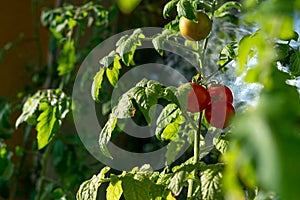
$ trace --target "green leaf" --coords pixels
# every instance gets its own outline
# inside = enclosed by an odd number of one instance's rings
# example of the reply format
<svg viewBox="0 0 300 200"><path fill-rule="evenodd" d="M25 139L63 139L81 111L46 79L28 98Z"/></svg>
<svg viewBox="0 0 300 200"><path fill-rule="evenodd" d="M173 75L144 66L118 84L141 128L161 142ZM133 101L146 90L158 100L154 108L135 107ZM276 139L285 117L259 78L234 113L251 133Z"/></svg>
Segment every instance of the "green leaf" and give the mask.
<svg viewBox="0 0 300 200"><path fill-rule="evenodd" d="M159 34L152 39L152 41L153 45L156 50L161 56L163 55L163 51L162 48L163 50L164 41L167 40L168 40L168 38L176 34L172 31L168 29L166 29L160 34Z"/></svg>
<svg viewBox="0 0 300 200"><path fill-rule="evenodd" d="M246 35L240 41L238 49L238 62L239 66L238 71L239 74L242 73L248 60L250 53L252 50L255 44L252 40L251 37L252 36Z"/></svg>
<svg viewBox="0 0 300 200"><path fill-rule="evenodd" d="M111 138L112 133L116 126L117 122L117 118L112 114L110 114L109 119L106 123L101 132L99 136L99 145L102 152L105 156L112 159L112 157L107 147L107 144Z"/></svg>
<svg viewBox="0 0 300 200"><path fill-rule="evenodd" d="M143 180L145 181L133 179L135 178L130 174L126 174L124 178L122 180L122 185L124 196L126 200L151 200L150 195L149 197L151 183L150 185L149 183L149 180Z"/></svg>
<svg viewBox="0 0 300 200"><path fill-rule="evenodd" d="M22 123L29 120L31 117L35 117L34 114L38 108L39 105L41 100L44 96L39 90L38 92L31 97L28 98L25 103L22 109L22 113L17 119L15 125L16 128Z"/></svg>
<svg viewBox="0 0 300 200"><path fill-rule="evenodd" d="M146 83L148 84L144 87L138 86L140 85L145 81L143 80L137 84L135 88L133 88L133 97L137 103L146 120L148 124L150 124L152 120L152 115L151 117L149 111L151 107L157 104L157 102L161 95L163 90L162 87L162 86L159 82L151 80Z"/></svg>
<svg viewBox="0 0 300 200"><path fill-rule="evenodd" d="M141 38L142 38L146 37L144 36L141 29L136 29L130 36L126 36L126 35L120 38L116 45L117 46L116 51L120 56L121 57L124 64L128 66L131 66L129 65L133 64L133 57L137 46L141 46Z"/></svg>
<svg viewBox="0 0 300 200"><path fill-rule="evenodd" d="M176 136L173 136L171 142L168 143L167 147L167 151L165 156L166 160L166 165L168 165L175 161L176 157L178 154L182 149L185 146L186 142L183 138L178 135L174 135Z"/></svg>
<svg viewBox="0 0 300 200"><path fill-rule="evenodd" d="M168 15L170 11L174 8L179 1L180 0L173 0L169 1L164 7L163 12L163 16L165 19L170 15Z"/></svg>
<svg viewBox="0 0 300 200"><path fill-rule="evenodd" d="M41 113L37 119L38 122L36 126L37 134L38 149L42 149L44 147L50 142L57 131L59 127L58 111L58 107L56 106L52 106L47 102L43 102L39 104L39 111L41 111Z"/></svg>
<svg viewBox="0 0 300 200"><path fill-rule="evenodd" d="M0 143L0 180L10 180L12 175L13 175L14 169L14 164L11 162L12 152L9 152L7 149L7 145L1 142Z"/></svg>
<svg viewBox="0 0 300 200"><path fill-rule="evenodd" d="M181 0L180 0L177 5L177 9L178 15L179 17L183 16L188 19L194 21L196 21L197 20L195 15L194 13L194 9L191 3L189 2L191 1Z"/></svg>
<svg viewBox="0 0 300 200"><path fill-rule="evenodd" d="M228 10L233 9L238 9L236 10L241 11L242 9L242 5L239 3L234 1L230 1L228 2L227 2L223 4L216 10L215 9L214 17L223 17L225 13L226 15L228 12Z"/></svg>
<svg viewBox="0 0 300 200"><path fill-rule="evenodd" d="M113 87L115 87L118 81L119 77L119 70L121 69L121 65L119 59L121 58L115 58L113 63L113 67L111 68L107 68L106 70L106 74L109 81Z"/></svg>
<svg viewBox="0 0 300 200"><path fill-rule="evenodd" d="M106 199L109 200L119 200L123 192L122 185L122 181L117 179L117 177L116 180L112 179L112 177L116 177L114 176L111 176L111 181L109 184L109 185L106 191Z"/></svg>
<svg viewBox="0 0 300 200"><path fill-rule="evenodd" d="M164 107L159 116L157 120L156 125L157 125L155 133L157 138L161 140L162 139L167 139L163 137L162 136L162 132L163 134L164 130L168 125L176 120L180 114L181 113L176 104L169 104L165 107Z"/></svg>
<svg viewBox="0 0 300 200"><path fill-rule="evenodd" d="M132 101L132 97L130 93L126 92L128 93L123 94L119 100L118 104L113 109L113 113L115 117L121 119L125 118L129 118L134 116L136 112L136 108L134 108Z"/></svg>
<svg viewBox="0 0 300 200"><path fill-rule="evenodd" d="M102 66L99 71L98 71L94 77L93 85L92 90L92 96L95 101L100 101L100 99L99 94L102 87L103 77L105 70Z"/></svg>
<svg viewBox="0 0 300 200"><path fill-rule="evenodd" d="M232 60L235 60L237 56L235 50L237 47L237 43L235 42L230 42L230 43L224 46L220 53L219 58L218 65L221 66L222 66Z"/></svg>
<svg viewBox="0 0 300 200"><path fill-rule="evenodd" d="M202 194L201 197L204 199L210 200L221 199L219 200L224 199L221 189L222 173L221 169L223 168L218 165L210 165L207 169L201 172Z"/></svg>
<svg viewBox="0 0 300 200"><path fill-rule="evenodd" d="M278 43L278 45L277 43L275 47L276 51L276 60L281 61L283 61L284 62L289 55L289 48L290 48L288 44L282 44Z"/></svg>
<svg viewBox="0 0 300 200"><path fill-rule="evenodd" d="M289 69L292 75L297 76L299 76L300 74L300 52L297 50L295 50L290 57L290 64Z"/></svg>
<svg viewBox="0 0 300 200"><path fill-rule="evenodd" d="M57 69L59 73L59 76L62 76L67 74L73 71L74 67L75 64L77 60L75 50L74 41L72 40L67 40L64 44L62 49L60 57L58 60L58 67Z"/></svg>
<svg viewBox="0 0 300 200"><path fill-rule="evenodd" d="M111 51L108 55L104 57L99 61L100 65L104 67L105 69L111 67L115 60L115 59L119 59L119 57L117 53L113 50L114 51Z"/></svg>
<svg viewBox="0 0 300 200"><path fill-rule="evenodd" d="M111 169L108 167L104 167L101 171L97 176L94 175L91 179L86 181L81 184L78 191L77 192L76 199L79 200L96 200L97 196L98 188L100 187L101 183L105 177L105 174Z"/></svg>

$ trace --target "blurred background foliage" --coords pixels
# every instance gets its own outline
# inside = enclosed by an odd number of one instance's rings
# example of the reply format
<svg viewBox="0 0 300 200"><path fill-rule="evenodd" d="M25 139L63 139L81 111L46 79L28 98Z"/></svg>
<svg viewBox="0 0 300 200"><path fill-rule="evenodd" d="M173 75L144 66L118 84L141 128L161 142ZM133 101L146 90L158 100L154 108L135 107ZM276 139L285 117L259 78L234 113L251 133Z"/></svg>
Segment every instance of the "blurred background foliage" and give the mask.
<svg viewBox="0 0 300 200"><path fill-rule="evenodd" d="M37 150L36 134L31 125L23 125L15 130L14 123L27 96L39 89L52 88L61 88L70 93L72 86L72 77L64 75L71 71L76 71L82 61L92 48L108 37L125 30L146 26L162 27L169 22L171 17L166 20L162 16L162 8L168 1L141 0L93 1L42 0L20 1L4 1L0 9L1 16L0 43L1 88L0 113L0 199L75 199L75 193L81 183L99 170L101 164L90 156L83 146L72 124L72 117L67 115L68 121L64 122L59 133L46 149ZM287 80L298 80L300 60L299 53L291 53L290 48L285 51L284 59L292 60L293 65L285 65L284 61L278 58L275 47L279 38L281 43L293 46L295 52L299 52L298 37L295 42L289 38L295 38L294 29L299 29L299 18L300 0L281 0L244 0L245 9L240 21L242 29L251 28L255 34L240 43L238 53L239 73L246 72L246 80L264 85L257 107L249 107L235 122L230 139L229 150L222 159L227 163L223 180L226 199L243 199L245 187L254 194L247 194L250 199L255 196L259 199L275 199L280 196L284 199L299 199L300 179L300 147L300 102L296 87L286 84ZM247 66L248 54L253 51L257 52L257 61L250 70ZM141 64L144 60L151 60L155 53L139 56ZM219 29L220 38L224 35L223 30ZM278 70L278 63L282 63L284 67ZM61 56L68 54L68 59L64 60ZM299 86L299 82L292 83ZM174 17L177 13L171 13Z"/></svg>

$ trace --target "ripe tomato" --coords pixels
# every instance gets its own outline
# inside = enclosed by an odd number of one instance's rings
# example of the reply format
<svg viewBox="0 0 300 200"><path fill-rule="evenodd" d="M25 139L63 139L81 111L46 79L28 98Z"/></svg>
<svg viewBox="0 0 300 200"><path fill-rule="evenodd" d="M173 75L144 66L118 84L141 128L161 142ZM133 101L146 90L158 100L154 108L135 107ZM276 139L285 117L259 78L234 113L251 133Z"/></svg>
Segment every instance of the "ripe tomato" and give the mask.
<svg viewBox="0 0 300 200"><path fill-rule="evenodd" d="M197 21L198 22L194 22L182 16L180 19L179 24L179 28L182 35L184 37L189 40L199 41L206 38L211 31L212 27L212 22L206 14L202 12L199 12L195 13L195 14Z"/></svg>
<svg viewBox="0 0 300 200"><path fill-rule="evenodd" d="M208 88L208 93L210 94L211 102L224 101L228 101L226 102L232 103L233 101L233 95L231 91L227 86L223 85L215 85Z"/></svg>
<svg viewBox="0 0 300 200"><path fill-rule="evenodd" d="M209 93L207 91L202 85L199 85L195 83L188 83L192 85L193 90L189 91L188 94L187 111L192 112L199 112L205 109L209 103L210 101Z"/></svg>
<svg viewBox="0 0 300 200"><path fill-rule="evenodd" d="M224 128L228 126L231 118L235 115L235 110L232 104L228 102L224 101L216 101L218 102L214 102L207 107L205 111L205 117L208 122L213 126L217 128Z"/></svg>

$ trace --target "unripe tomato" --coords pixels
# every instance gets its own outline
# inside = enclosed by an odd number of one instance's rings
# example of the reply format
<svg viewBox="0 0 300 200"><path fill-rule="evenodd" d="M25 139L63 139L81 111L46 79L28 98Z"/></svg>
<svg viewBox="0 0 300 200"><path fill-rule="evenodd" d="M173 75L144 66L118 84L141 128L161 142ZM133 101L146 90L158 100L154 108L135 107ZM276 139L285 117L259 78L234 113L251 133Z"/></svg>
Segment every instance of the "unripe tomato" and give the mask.
<svg viewBox="0 0 300 200"><path fill-rule="evenodd" d="M193 90L189 91L188 94L187 111L190 112L199 112L205 109L209 103L210 101L209 93L207 91L202 85L199 85L195 83L188 83L192 85Z"/></svg>
<svg viewBox="0 0 300 200"><path fill-rule="evenodd" d="M182 35L184 37L189 40L199 41L206 38L211 31L212 27L212 22L206 14L202 12L196 12L195 14L197 21L198 22L195 22L186 18L182 16L180 19L179 24L179 28Z"/></svg>
<svg viewBox="0 0 300 200"><path fill-rule="evenodd" d="M208 93L210 94L211 102L224 101L228 101L226 102L232 103L233 101L233 95L230 89L225 85L215 85L208 88Z"/></svg>
<svg viewBox="0 0 300 200"><path fill-rule="evenodd" d="M228 102L224 101L216 101L218 102L214 102L207 107L205 111L205 117L208 122L213 126L217 128L224 128L228 126L231 118L235 115L235 110L232 104Z"/></svg>

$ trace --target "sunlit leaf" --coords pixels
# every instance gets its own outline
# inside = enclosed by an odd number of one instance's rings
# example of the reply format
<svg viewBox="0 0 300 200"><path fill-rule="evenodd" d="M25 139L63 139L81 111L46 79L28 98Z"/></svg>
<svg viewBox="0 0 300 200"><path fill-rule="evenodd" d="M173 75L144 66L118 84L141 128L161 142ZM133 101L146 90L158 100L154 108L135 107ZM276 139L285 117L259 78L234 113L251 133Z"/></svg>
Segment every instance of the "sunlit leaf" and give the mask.
<svg viewBox="0 0 300 200"><path fill-rule="evenodd" d="M42 102L39 106L39 111L41 111L41 113L37 119L38 122L36 126L37 133L38 149L41 149L47 145L53 138L53 137L56 133L59 127L58 111L58 107L56 106L52 106L47 102Z"/></svg>
<svg viewBox="0 0 300 200"><path fill-rule="evenodd" d="M114 115L110 114L109 119L106 123L102 130L99 136L99 145L102 152L105 156L112 159L112 157L108 150L107 145L109 141L111 138L112 133L115 128L117 123L117 119Z"/></svg>
<svg viewBox="0 0 300 200"><path fill-rule="evenodd" d="M169 1L164 7L163 12L163 17L166 18L169 16L169 12L174 8L179 1L180 0L173 0Z"/></svg>
<svg viewBox="0 0 300 200"><path fill-rule="evenodd" d="M179 17L183 16L188 19L191 20L196 21L196 17L194 13L194 9L191 3L189 2L191 1L181 0L177 3L177 9L178 15Z"/></svg>
<svg viewBox="0 0 300 200"><path fill-rule="evenodd" d="M118 177L113 176L111 176L111 180L108 187L107 186L106 193L106 199L109 200L119 200L123 192L122 185L122 181L117 178ZM116 178L114 179L113 177L114 177Z"/></svg>
<svg viewBox="0 0 300 200"><path fill-rule="evenodd" d="M86 181L81 184L77 192L76 199L79 200L96 200L97 198L98 188L100 187L101 183L105 177L105 174L111 169L108 167L104 167L101 171L97 176L95 175L89 180Z"/></svg>
<svg viewBox="0 0 300 200"><path fill-rule="evenodd" d="M16 128L22 123L26 121L31 117L35 117L34 114L36 110L37 110L41 100L44 96L40 91L33 95L33 96L28 98L23 106L22 110L22 114L20 115L16 121L15 126Z"/></svg>

